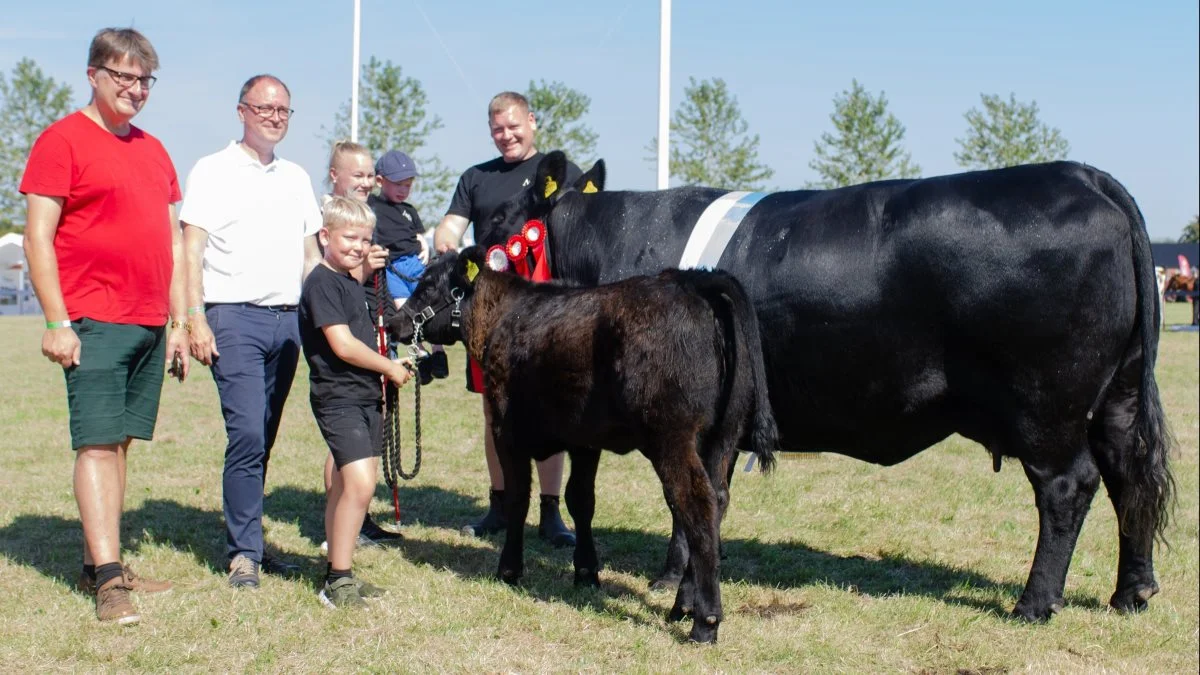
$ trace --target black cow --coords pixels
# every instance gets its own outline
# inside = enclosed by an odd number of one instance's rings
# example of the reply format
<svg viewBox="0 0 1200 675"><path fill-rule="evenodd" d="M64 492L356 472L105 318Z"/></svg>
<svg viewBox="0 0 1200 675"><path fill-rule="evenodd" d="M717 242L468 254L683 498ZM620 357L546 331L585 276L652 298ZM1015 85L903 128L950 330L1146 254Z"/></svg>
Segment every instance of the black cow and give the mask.
<svg viewBox="0 0 1200 675"><path fill-rule="evenodd" d="M998 469L1001 457L1019 459L1033 488L1041 528L1029 580L1013 612L1026 620L1045 620L1060 609L1069 562L1092 497L1103 480L1120 520L1117 588L1109 603L1119 610L1140 610L1159 589L1153 571L1153 543L1166 526L1174 484L1167 462L1171 444L1153 372L1158 343L1155 277L1145 223L1132 197L1110 174L1076 163L1060 162L921 179L882 181L826 191L798 191L769 194L747 211L716 265L738 276L755 305L760 322L770 395L785 451L832 451L883 465L898 463L956 432L985 446ZM724 190L683 187L656 192L603 192L603 162L569 185L563 155L552 153L543 160L533 188L493 213L493 231L503 239L534 218L546 222L550 268L555 278L595 285L679 265L694 223ZM673 535L664 579L678 578L685 550L680 538Z"/></svg>
<svg viewBox="0 0 1200 675"><path fill-rule="evenodd" d="M531 460L544 460L566 447L572 462L564 499L578 531L574 559L576 584L598 585L599 564L593 539L594 485L601 447L623 454L637 448L651 461L692 554L669 617L695 616L690 638L700 642L715 642L722 613L718 579L718 518L729 498L726 477L743 436L766 470L773 466L778 434L767 395L757 319L741 285L729 273L671 269L653 277L636 277L592 289L537 283L486 268L481 248L471 247L458 254L448 253L431 264L406 304L406 313L390 327L400 340L413 340L415 310L422 338L444 345L462 338L471 357L481 364L498 456L504 476L508 527L497 576L512 584L523 574L523 530L529 504Z"/></svg>

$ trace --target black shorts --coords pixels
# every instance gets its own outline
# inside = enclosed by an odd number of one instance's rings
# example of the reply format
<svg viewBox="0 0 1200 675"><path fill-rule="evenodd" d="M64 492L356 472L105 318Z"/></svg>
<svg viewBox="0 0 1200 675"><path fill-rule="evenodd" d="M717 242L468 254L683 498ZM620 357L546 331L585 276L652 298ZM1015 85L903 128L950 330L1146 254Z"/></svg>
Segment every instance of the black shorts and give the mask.
<svg viewBox="0 0 1200 675"><path fill-rule="evenodd" d="M347 464L363 459L381 456L382 419L382 403L317 405L314 401L313 410L317 425L331 452L336 466L339 470Z"/></svg>

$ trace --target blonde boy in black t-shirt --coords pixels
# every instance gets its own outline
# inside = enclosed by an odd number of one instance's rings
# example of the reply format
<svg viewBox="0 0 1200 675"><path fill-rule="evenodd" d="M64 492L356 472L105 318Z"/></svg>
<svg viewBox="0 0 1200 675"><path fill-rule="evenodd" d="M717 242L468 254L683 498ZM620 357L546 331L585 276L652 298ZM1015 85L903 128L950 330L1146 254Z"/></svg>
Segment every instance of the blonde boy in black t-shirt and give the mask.
<svg viewBox="0 0 1200 675"><path fill-rule="evenodd" d="M375 489L380 449L382 396L380 374L401 387L411 377L410 360L393 361L377 352L377 338L366 290L354 273L363 267L372 238L376 218L367 204L344 197L335 197L325 206L323 227L318 234L325 256L303 284L299 313L301 340L310 372L310 400L317 424L333 455L336 468L327 498L325 524L328 547L326 580L318 597L328 608L362 607L365 598L381 595L383 590L355 578L350 570L357 537Z"/></svg>

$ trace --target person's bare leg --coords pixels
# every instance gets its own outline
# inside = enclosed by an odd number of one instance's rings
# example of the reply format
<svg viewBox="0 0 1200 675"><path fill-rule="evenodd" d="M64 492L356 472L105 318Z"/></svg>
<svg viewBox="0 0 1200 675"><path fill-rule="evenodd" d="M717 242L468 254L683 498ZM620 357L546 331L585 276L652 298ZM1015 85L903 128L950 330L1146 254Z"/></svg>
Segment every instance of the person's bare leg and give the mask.
<svg viewBox="0 0 1200 675"><path fill-rule="evenodd" d="M333 569L351 570L352 559L359 531L374 491L378 469L378 460L373 457L352 462L335 472L332 488L328 496L326 512L326 536L328 543L328 561Z"/></svg>
<svg viewBox="0 0 1200 675"><path fill-rule="evenodd" d="M120 561L120 522L123 494L123 483L124 449L127 443L81 447L77 451L73 474L73 486L84 534L85 548L84 558L85 564L101 565Z"/></svg>
<svg viewBox="0 0 1200 675"><path fill-rule="evenodd" d="M495 447L493 435L491 413L485 397L481 397L483 404L485 456L492 490L501 491L505 489L504 478Z"/></svg>
<svg viewBox="0 0 1200 675"><path fill-rule="evenodd" d="M332 453L327 453L327 455L323 474L325 491L328 496L332 488L333 478L335 471L335 464Z"/></svg>
<svg viewBox="0 0 1200 675"><path fill-rule="evenodd" d="M548 496L560 496L563 478L565 453L561 452L545 460L536 463L541 495Z"/></svg>

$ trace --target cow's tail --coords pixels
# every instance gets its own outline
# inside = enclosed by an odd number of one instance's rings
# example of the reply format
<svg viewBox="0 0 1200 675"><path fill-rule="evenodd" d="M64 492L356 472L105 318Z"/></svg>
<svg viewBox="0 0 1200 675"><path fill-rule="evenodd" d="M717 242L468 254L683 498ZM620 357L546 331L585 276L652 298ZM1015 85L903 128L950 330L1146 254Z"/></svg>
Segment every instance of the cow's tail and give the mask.
<svg viewBox="0 0 1200 675"><path fill-rule="evenodd" d="M1122 470L1126 483L1119 515L1122 531L1134 536L1154 537L1161 541L1170 518L1175 486L1169 463L1169 456L1174 446L1174 440L1166 421L1154 372L1157 356L1161 310L1149 237L1142 214L1128 191L1108 174L1097 171L1097 182L1102 192L1124 212L1129 221L1136 285L1138 330L1141 345L1130 344L1129 350L1140 345L1141 367L1138 402L1134 424L1134 446L1121 454Z"/></svg>
<svg viewBox="0 0 1200 675"><path fill-rule="evenodd" d="M753 385L753 411L750 428L746 434L749 440L749 451L757 456L761 471L768 472L774 468L776 460L775 453L779 446L777 425L774 419L768 394L767 381L758 321L753 305L739 281L728 273L717 271L700 273L693 272L693 280L698 290L715 309L720 305L727 305L732 321L723 321L726 325L726 333L735 352L740 346L744 346L751 370ZM730 373L726 376L731 378L736 374Z"/></svg>

